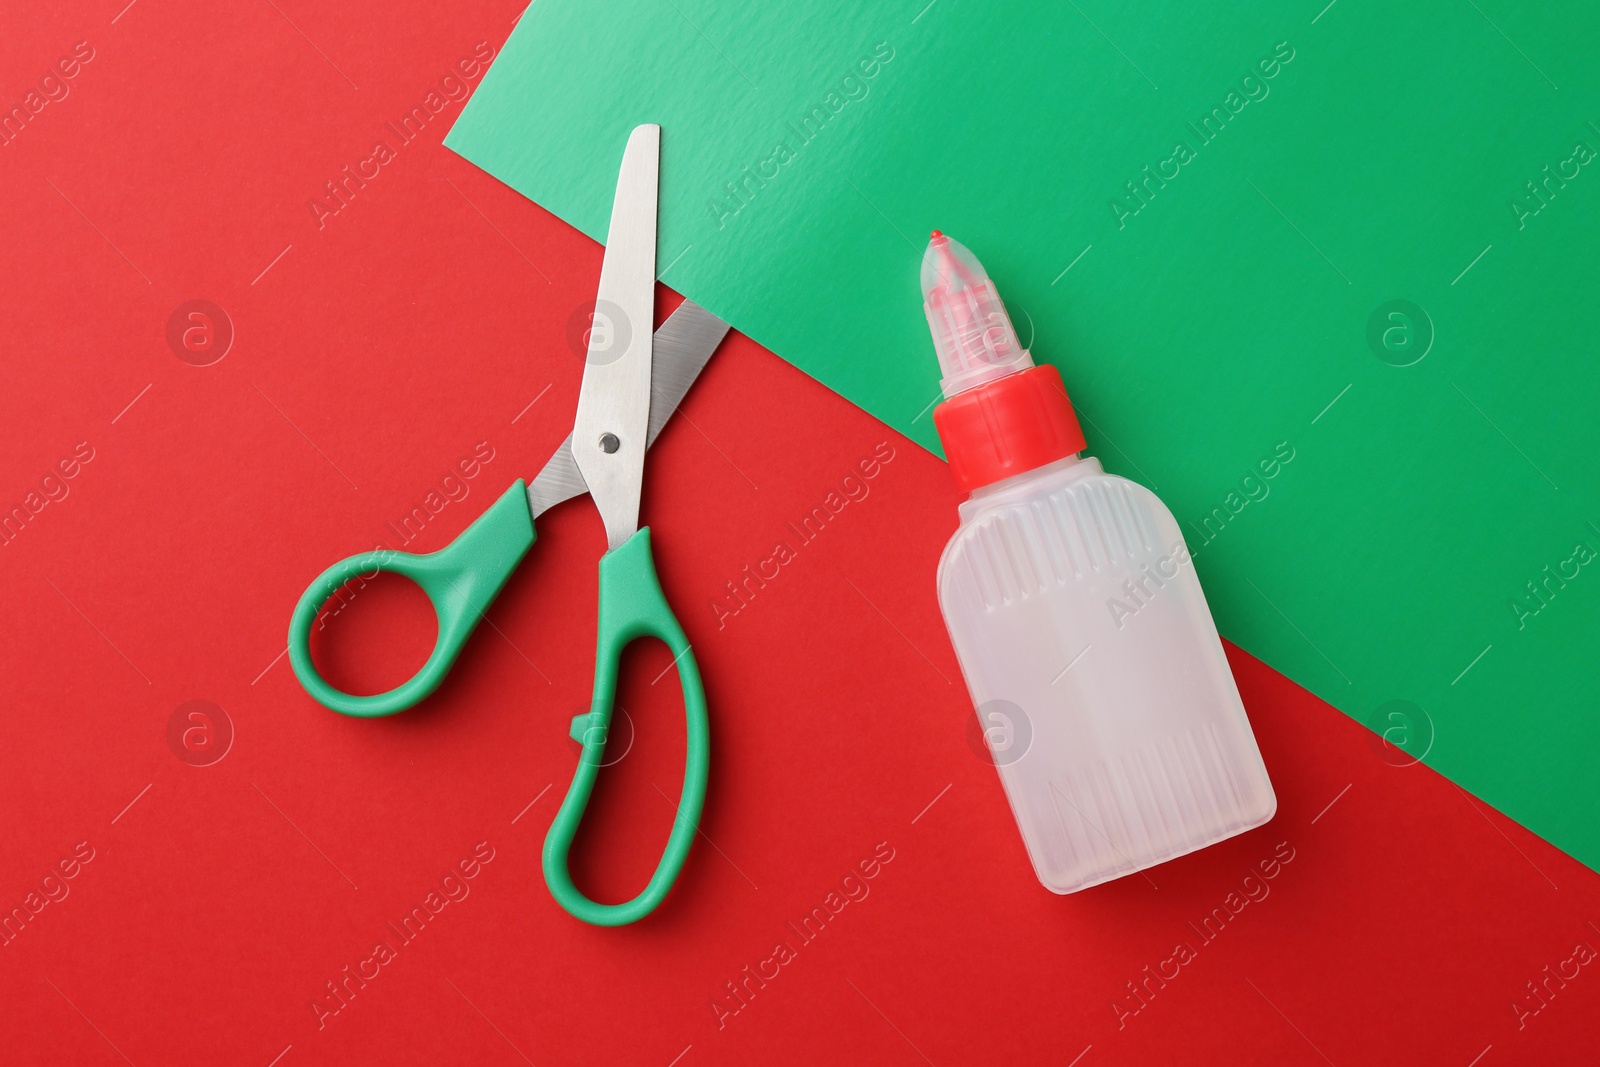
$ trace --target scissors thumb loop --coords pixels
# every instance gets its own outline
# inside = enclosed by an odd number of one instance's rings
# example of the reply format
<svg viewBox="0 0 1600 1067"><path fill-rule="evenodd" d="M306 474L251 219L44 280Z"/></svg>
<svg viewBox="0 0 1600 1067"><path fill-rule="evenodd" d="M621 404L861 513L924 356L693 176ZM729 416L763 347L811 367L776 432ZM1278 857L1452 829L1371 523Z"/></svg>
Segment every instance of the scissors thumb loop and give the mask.
<svg viewBox="0 0 1600 1067"><path fill-rule="evenodd" d="M621 926L646 917L663 901L682 869L698 829L704 801L709 765L709 729L703 685L690 643L662 593L653 560L649 528L643 528L600 560L599 618L595 682L591 710L582 728L575 721L572 734L584 747L570 788L549 830L542 853L546 883L559 906L578 919L598 926ZM675 819L658 866L643 891L629 902L603 905L587 897L572 882L567 859L602 764L614 706L621 655L629 643L642 637L658 637L673 654L683 694L687 728L684 778Z"/></svg>
<svg viewBox="0 0 1600 1067"><path fill-rule="evenodd" d="M304 689L320 703L334 711L357 717L379 717L410 708L434 692L447 674L483 614L536 538L523 481L519 479L503 496L449 545L431 554L415 554L385 549L353 555L334 564L316 578L302 595L291 618L288 648L292 668ZM409 680L384 693L354 696L337 688L320 675L311 657L310 635L330 601L343 603L380 572L396 573L414 581L430 599L438 621L437 641L427 661Z"/></svg>

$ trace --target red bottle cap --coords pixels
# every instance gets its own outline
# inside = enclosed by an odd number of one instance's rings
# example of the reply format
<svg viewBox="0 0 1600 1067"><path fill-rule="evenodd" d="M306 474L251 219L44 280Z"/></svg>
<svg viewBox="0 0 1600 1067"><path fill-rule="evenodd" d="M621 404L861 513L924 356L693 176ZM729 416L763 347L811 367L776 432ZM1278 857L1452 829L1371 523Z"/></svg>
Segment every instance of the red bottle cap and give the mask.
<svg viewBox="0 0 1600 1067"><path fill-rule="evenodd" d="M934 410L934 421L958 487L965 493L1084 451L1086 442L1057 369L1045 364L1022 370L963 391L939 404Z"/></svg>

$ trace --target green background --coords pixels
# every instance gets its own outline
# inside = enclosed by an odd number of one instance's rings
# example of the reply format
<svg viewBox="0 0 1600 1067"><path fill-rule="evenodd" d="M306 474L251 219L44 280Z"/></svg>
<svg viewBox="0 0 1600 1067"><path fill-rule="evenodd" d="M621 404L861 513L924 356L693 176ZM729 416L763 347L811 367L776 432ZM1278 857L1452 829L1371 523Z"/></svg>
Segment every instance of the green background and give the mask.
<svg viewBox="0 0 1600 1067"><path fill-rule="evenodd" d="M659 259L663 280L930 450L938 373L920 306L917 269L928 230L937 226L970 246L991 273L1034 357L1060 367L1095 452L1113 470L1153 487L1183 522L1222 634L1587 863L1600 866L1594 766L1600 751L1600 559L1534 601L1525 585L1600 547L1595 421L1600 161L1567 163L1579 142L1600 149L1600 10L1484 0L1401 6L1357 2L1136 7L1097 0L1044 4L815 2L771 8L693 0L543 0L529 8L446 144L599 241L605 236L617 164L630 127L646 121L664 125ZM1110 206L1182 141L1194 156L1130 218ZM1527 218L1512 209L1547 166L1576 172ZM1368 342L1373 313L1395 299L1419 306L1387 338ZM1256 93L1208 144L1188 125L1247 96ZM724 191L748 167L770 176L734 213ZM806 144L791 126L820 105L828 121ZM1294 458L1263 480L1257 466L1285 441ZM1265 80L1256 66L1277 50L1294 57ZM781 140L794 158L763 166ZM893 51L864 78L857 64Z"/></svg>

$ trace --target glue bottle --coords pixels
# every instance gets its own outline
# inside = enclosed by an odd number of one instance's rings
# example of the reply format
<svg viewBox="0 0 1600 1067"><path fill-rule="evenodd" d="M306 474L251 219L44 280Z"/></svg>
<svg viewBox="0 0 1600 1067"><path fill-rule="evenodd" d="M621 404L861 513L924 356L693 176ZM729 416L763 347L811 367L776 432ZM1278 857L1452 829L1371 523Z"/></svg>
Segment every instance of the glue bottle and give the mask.
<svg viewBox="0 0 1600 1067"><path fill-rule="evenodd" d="M1153 866L1262 825L1275 814L1276 799L1178 523L1150 489L1104 471L1098 460L1081 455L1087 445L1057 369L1036 365L1020 345L994 285L969 250L935 230L920 267L924 305L943 375L943 400L933 415L952 473L963 493L959 527L942 554L937 579L939 602L979 721L986 757L995 764L1038 879L1055 893L1070 893Z"/></svg>

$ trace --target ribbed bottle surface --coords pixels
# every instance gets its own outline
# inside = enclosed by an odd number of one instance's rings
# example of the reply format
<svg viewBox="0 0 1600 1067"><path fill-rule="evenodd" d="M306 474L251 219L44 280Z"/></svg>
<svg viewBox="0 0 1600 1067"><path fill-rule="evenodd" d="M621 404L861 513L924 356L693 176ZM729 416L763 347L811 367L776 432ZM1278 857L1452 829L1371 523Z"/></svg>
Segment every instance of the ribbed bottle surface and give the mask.
<svg viewBox="0 0 1600 1067"><path fill-rule="evenodd" d="M982 727L1037 874L1046 887L1065 894L1161 862L1259 825L1276 811L1274 795L1177 523L1157 498L1141 486L1105 473L1090 459L1042 469L964 507L964 520L941 560L938 595Z"/></svg>

